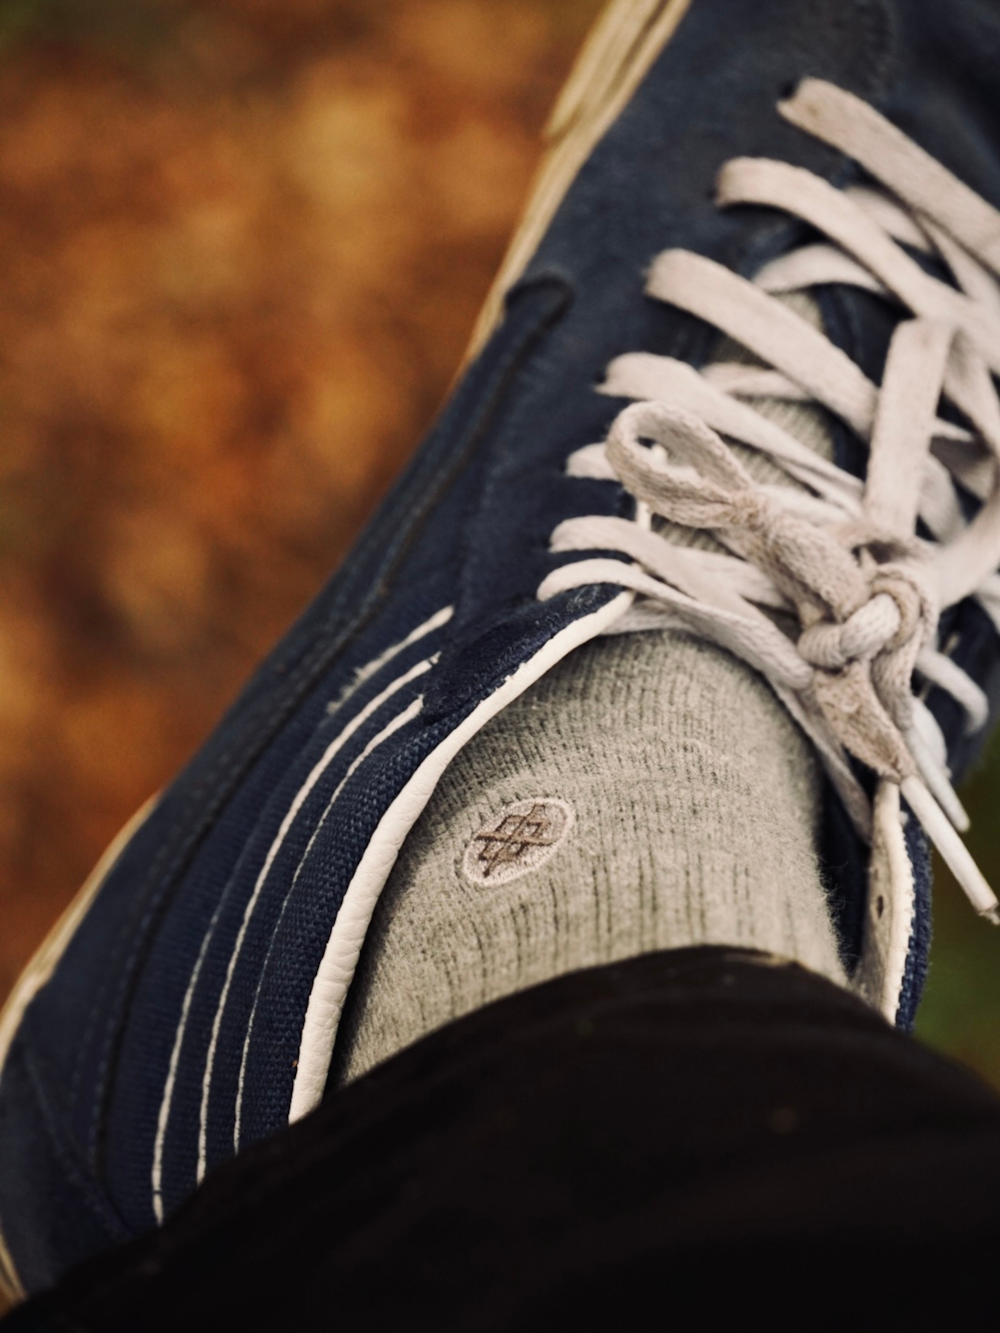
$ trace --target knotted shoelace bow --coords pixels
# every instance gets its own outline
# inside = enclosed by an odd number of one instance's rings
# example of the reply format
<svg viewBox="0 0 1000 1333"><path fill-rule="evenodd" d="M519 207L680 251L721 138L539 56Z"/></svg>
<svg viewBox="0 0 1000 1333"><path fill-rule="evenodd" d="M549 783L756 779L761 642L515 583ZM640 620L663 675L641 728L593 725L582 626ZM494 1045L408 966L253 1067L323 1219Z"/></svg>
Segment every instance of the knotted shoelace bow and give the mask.
<svg viewBox="0 0 1000 1333"><path fill-rule="evenodd" d="M852 757L898 788L979 912L998 922L998 902L959 837L969 822L951 785L943 734L914 687L914 678L947 691L961 705L969 733L985 726L989 709L983 690L936 645L941 611L973 595L1000 630L1000 407L993 379L1000 366L1000 214L865 103L828 83L808 78L779 110L786 119L855 159L880 186L837 189L809 172L780 162L738 159L722 168L719 204L757 204L785 210L829 239L796 249L765 267L751 282L698 254L667 250L652 265L648 292L717 326L765 365L717 362L700 371L672 358L633 352L612 362L602 391L639 400L619 414L605 444L585 446L569 458L570 474L618 481L637 501L633 520L595 515L565 521L552 534L554 552L615 552L572 561L551 572L538 590L542 600L579 585L607 583L632 590L633 603L608 633L679 626L734 653L762 673L812 742L860 835L871 838L872 806L848 759ZM829 283L854 284L901 307L880 386L778 296ZM758 398L817 404L838 415L870 446L867 476L862 483L753 408ZM767 457L796 485L760 483L741 464L726 437ZM680 546L654 530L653 515L712 536L722 550ZM943 261L956 285L930 276L903 246ZM971 523L965 518L954 482L982 502ZM968 427L940 419L942 399L958 408ZM916 536L918 519L934 540Z"/></svg>

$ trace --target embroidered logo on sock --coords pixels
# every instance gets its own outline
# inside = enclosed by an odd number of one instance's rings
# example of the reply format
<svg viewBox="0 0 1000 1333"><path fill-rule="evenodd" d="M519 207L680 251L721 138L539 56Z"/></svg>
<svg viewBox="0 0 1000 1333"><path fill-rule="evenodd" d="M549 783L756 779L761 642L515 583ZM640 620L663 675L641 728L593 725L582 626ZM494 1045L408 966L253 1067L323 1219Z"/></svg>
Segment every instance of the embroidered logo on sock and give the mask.
<svg viewBox="0 0 1000 1333"><path fill-rule="evenodd" d="M552 856L571 830L574 820L573 810L566 802L555 798L542 797L509 805L482 827L469 843L463 861L464 874L474 883L487 886L510 882L538 868Z"/></svg>

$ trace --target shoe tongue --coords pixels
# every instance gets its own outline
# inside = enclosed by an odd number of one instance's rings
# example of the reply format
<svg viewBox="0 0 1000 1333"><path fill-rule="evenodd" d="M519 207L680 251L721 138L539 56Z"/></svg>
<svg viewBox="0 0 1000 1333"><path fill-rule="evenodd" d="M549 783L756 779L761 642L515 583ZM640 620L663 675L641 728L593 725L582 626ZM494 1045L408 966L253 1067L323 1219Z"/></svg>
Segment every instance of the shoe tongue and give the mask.
<svg viewBox="0 0 1000 1333"><path fill-rule="evenodd" d="M818 404L790 401L774 398L756 398L749 401L755 410L799 441L831 462L834 454L833 436L828 415ZM737 442L729 442L750 474L758 481L795 486L800 485L764 455ZM818 302L808 293L796 292L777 296L779 301L818 329L823 330L823 321ZM770 369L766 364L728 336L722 336L715 350L710 362L732 362Z"/></svg>

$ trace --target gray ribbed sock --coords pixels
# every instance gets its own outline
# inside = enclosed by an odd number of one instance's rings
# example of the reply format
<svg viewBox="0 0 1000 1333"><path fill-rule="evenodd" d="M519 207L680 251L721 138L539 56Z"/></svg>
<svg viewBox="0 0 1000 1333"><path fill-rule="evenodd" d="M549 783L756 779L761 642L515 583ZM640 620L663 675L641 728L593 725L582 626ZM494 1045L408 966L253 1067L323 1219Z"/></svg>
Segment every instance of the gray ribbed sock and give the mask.
<svg viewBox="0 0 1000 1333"><path fill-rule="evenodd" d="M751 947L793 959L843 985L844 976L818 862L819 770L811 748L761 677L726 653L673 630L601 639L573 653L481 731L454 760L402 850L374 915L340 1035L342 1080L351 1080L422 1035L486 1003L562 973L655 950L711 943ZM757 405L822 452L828 444L821 415L810 408L776 403ZM743 450L740 457L757 473L774 466Z"/></svg>
<svg viewBox="0 0 1000 1333"><path fill-rule="evenodd" d="M722 652L679 633L657 632L603 639L579 649L488 725L455 759L404 847L374 916L343 1032L345 1079L352 1079L425 1033L487 1002L567 971L660 949L703 943L737 944L788 956L842 983L844 978L817 860L818 774L809 746L762 680Z"/></svg>

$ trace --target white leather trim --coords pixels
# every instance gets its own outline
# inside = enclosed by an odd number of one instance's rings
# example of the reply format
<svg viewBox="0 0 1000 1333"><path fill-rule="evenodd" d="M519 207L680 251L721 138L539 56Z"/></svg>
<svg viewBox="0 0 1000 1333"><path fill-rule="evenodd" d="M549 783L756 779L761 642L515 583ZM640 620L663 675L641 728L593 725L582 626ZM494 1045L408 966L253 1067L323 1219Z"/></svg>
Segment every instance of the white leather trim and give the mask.
<svg viewBox="0 0 1000 1333"><path fill-rule="evenodd" d="M873 832L866 916L862 946L862 954L851 987L891 1022L895 1022L902 990L915 910L915 888L912 868L905 843L899 786L882 779L878 785L874 805Z"/></svg>
<svg viewBox="0 0 1000 1333"><path fill-rule="evenodd" d="M490 720L571 651L599 634L628 608L634 594L624 591L596 612L579 619L554 636L532 659L525 663L486 699L426 758L384 814L357 867L335 921L311 990L303 1027L288 1119L292 1123L312 1111L322 1098L341 1013L373 911L406 836L425 807L437 783L456 754Z"/></svg>

